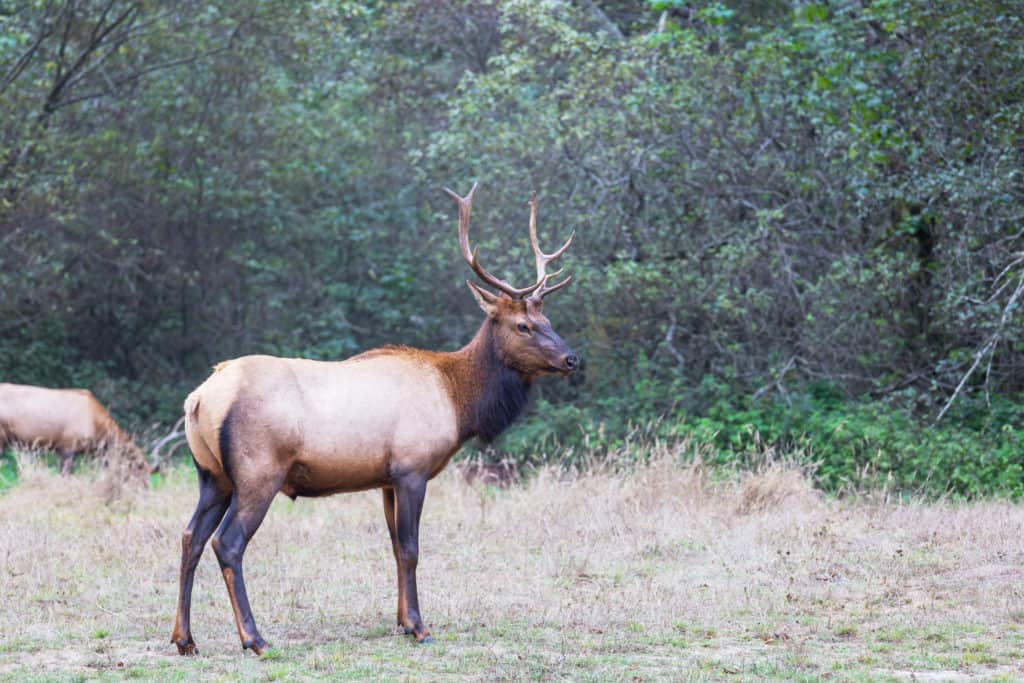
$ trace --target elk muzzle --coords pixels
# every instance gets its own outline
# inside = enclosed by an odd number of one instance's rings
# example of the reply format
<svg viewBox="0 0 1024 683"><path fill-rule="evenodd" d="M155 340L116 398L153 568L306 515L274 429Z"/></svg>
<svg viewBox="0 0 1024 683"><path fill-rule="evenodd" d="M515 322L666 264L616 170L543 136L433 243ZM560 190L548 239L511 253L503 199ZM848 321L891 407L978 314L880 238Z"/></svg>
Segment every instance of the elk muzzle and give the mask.
<svg viewBox="0 0 1024 683"><path fill-rule="evenodd" d="M546 371L563 375L567 375L578 369L580 365L580 358L552 328L545 321L545 325L539 325L534 331L547 366Z"/></svg>
<svg viewBox="0 0 1024 683"><path fill-rule="evenodd" d="M565 342L553 334L556 340L553 348L549 347L547 355L548 371L552 372L565 376L577 370L580 365L580 358Z"/></svg>

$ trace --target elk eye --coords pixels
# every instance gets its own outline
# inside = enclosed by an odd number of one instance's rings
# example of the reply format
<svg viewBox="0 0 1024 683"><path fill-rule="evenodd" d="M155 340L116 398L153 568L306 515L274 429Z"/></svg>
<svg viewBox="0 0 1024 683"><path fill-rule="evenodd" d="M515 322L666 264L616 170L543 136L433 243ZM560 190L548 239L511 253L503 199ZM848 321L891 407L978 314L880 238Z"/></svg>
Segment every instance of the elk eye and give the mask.
<svg viewBox="0 0 1024 683"><path fill-rule="evenodd" d="M526 324L522 323L517 323L517 330L521 333L526 334L530 334L530 329Z"/></svg>

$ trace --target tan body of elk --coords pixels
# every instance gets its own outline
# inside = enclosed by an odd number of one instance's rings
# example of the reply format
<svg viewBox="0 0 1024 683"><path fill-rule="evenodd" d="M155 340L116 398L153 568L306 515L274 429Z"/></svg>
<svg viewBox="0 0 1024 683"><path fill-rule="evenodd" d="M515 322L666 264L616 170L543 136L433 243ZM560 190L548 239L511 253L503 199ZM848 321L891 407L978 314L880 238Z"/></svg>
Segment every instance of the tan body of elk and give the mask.
<svg viewBox="0 0 1024 683"><path fill-rule="evenodd" d="M567 374L578 367L578 360L541 311L544 296L569 282L569 278L549 287L546 265L566 251L572 239L552 255L541 252L536 237L536 198L531 202L530 231L539 280L520 290L485 271L469 248L468 227L474 189L463 199L448 190L459 206L459 244L464 258L483 281L502 292L498 296L467 281L486 318L470 343L456 352L441 353L394 346L375 349L339 363L249 355L223 363L185 401L186 434L199 474L201 498L183 537L178 612L171 639L182 655L196 652L190 626L190 604L195 567L210 536L225 581L243 647L261 653L268 647L256 628L242 576L242 556L277 492L293 497L380 488L398 574L398 623L420 642L431 639L419 612L416 578L419 523L427 481L439 473L463 443L474 436L489 442L517 417L526 403L531 383L543 373Z"/></svg>
<svg viewBox="0 0 1024 683"><path fill-rule="evenodd" d="M119 448L129 452L135 465L148 471L148 466L141 452L128 435L123 432L109 413L90 391L83 389L57 389L15 384L0 383L0 443L14 442L54 449L60 456L62 474L69 474L75 453L83 451L95 451L105 448Z"/></svg>

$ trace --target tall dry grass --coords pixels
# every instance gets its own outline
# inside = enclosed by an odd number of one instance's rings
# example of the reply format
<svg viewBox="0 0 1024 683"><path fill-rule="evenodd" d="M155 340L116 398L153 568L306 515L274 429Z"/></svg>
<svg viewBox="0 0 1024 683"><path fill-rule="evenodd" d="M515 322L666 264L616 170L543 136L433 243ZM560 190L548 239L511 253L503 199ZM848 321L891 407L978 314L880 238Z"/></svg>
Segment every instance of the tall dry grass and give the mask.
<svg viewBox="0 0 1024 683"><path fill-rule="evenodd" d="M1024 511L1008 502L907 504L866 499L828 500L814 490L801 470L772 460L753 473L722 473L701 464L698 447L659 445L646 463L623 470L610 465L573 473L544 467L508 490L468 483L451 468L430 484L422 523L419 580L424 619L445 644L487 641L486 656L500 662L515 655L541 658L553 672L593 646L603 652L636 653L641 671L666 674L709 657L749 664L767 656L797 659L814 672L860 656L853 644L878 632L971 624L975 632L996 633L1023 619ZM175 469L157 490L126 489L111 500L98 472L64 479L26 457L18 486L0 497L0 547L4 576L0 587L0 670L85 671L126 663L176 662L168 639L174 617L180 535L197 499L194 478L187 468ZM369 639L391 637L395 603L394 565L377 491L292 502L279 496L246 554L246 577L258 624L273 645L311 650L337 641L355 647ZM197 574L192 628L203 656L241 658L228 600L211 550L206 551ZM837 642L847 648L815 650L812 644Z"/></svg>

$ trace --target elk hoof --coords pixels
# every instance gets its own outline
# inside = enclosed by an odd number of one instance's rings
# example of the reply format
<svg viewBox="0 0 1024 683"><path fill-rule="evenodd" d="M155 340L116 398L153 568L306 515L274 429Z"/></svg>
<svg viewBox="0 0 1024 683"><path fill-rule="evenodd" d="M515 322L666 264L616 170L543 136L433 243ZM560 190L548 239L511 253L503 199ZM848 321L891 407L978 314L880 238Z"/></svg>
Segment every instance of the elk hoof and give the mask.
<svg viewBox="0 0 1024 683"><path fill-rule="evenodd" d="M183 638L171 641L177 646L179 655L186 656L198 655L198 651L194 642L191 637L188 638Z"/></svg>
<svg viewBox="0 0 1024 683"><path fill-rule="evenodd" d="M403 626L404 634L407 635L411 635L415 633L415 631L414 627L408 626Z"/></svg>
<svg viewBox="0 0 1024 683"><path fill-rule="evenodd" d="M420 644L425 645L432 644L436 642L434 638L430 635L427 635L421 640L416 641Z"/></svg>
<svg viewBox="0 0 1024 683"><path fill-rule="evenodd" d="M242 645L243 649L249 649L259 656L263 655L266 651L270 649L269 646L261 637L258 636L254 639L248 639L243 641Z"/></svg>

